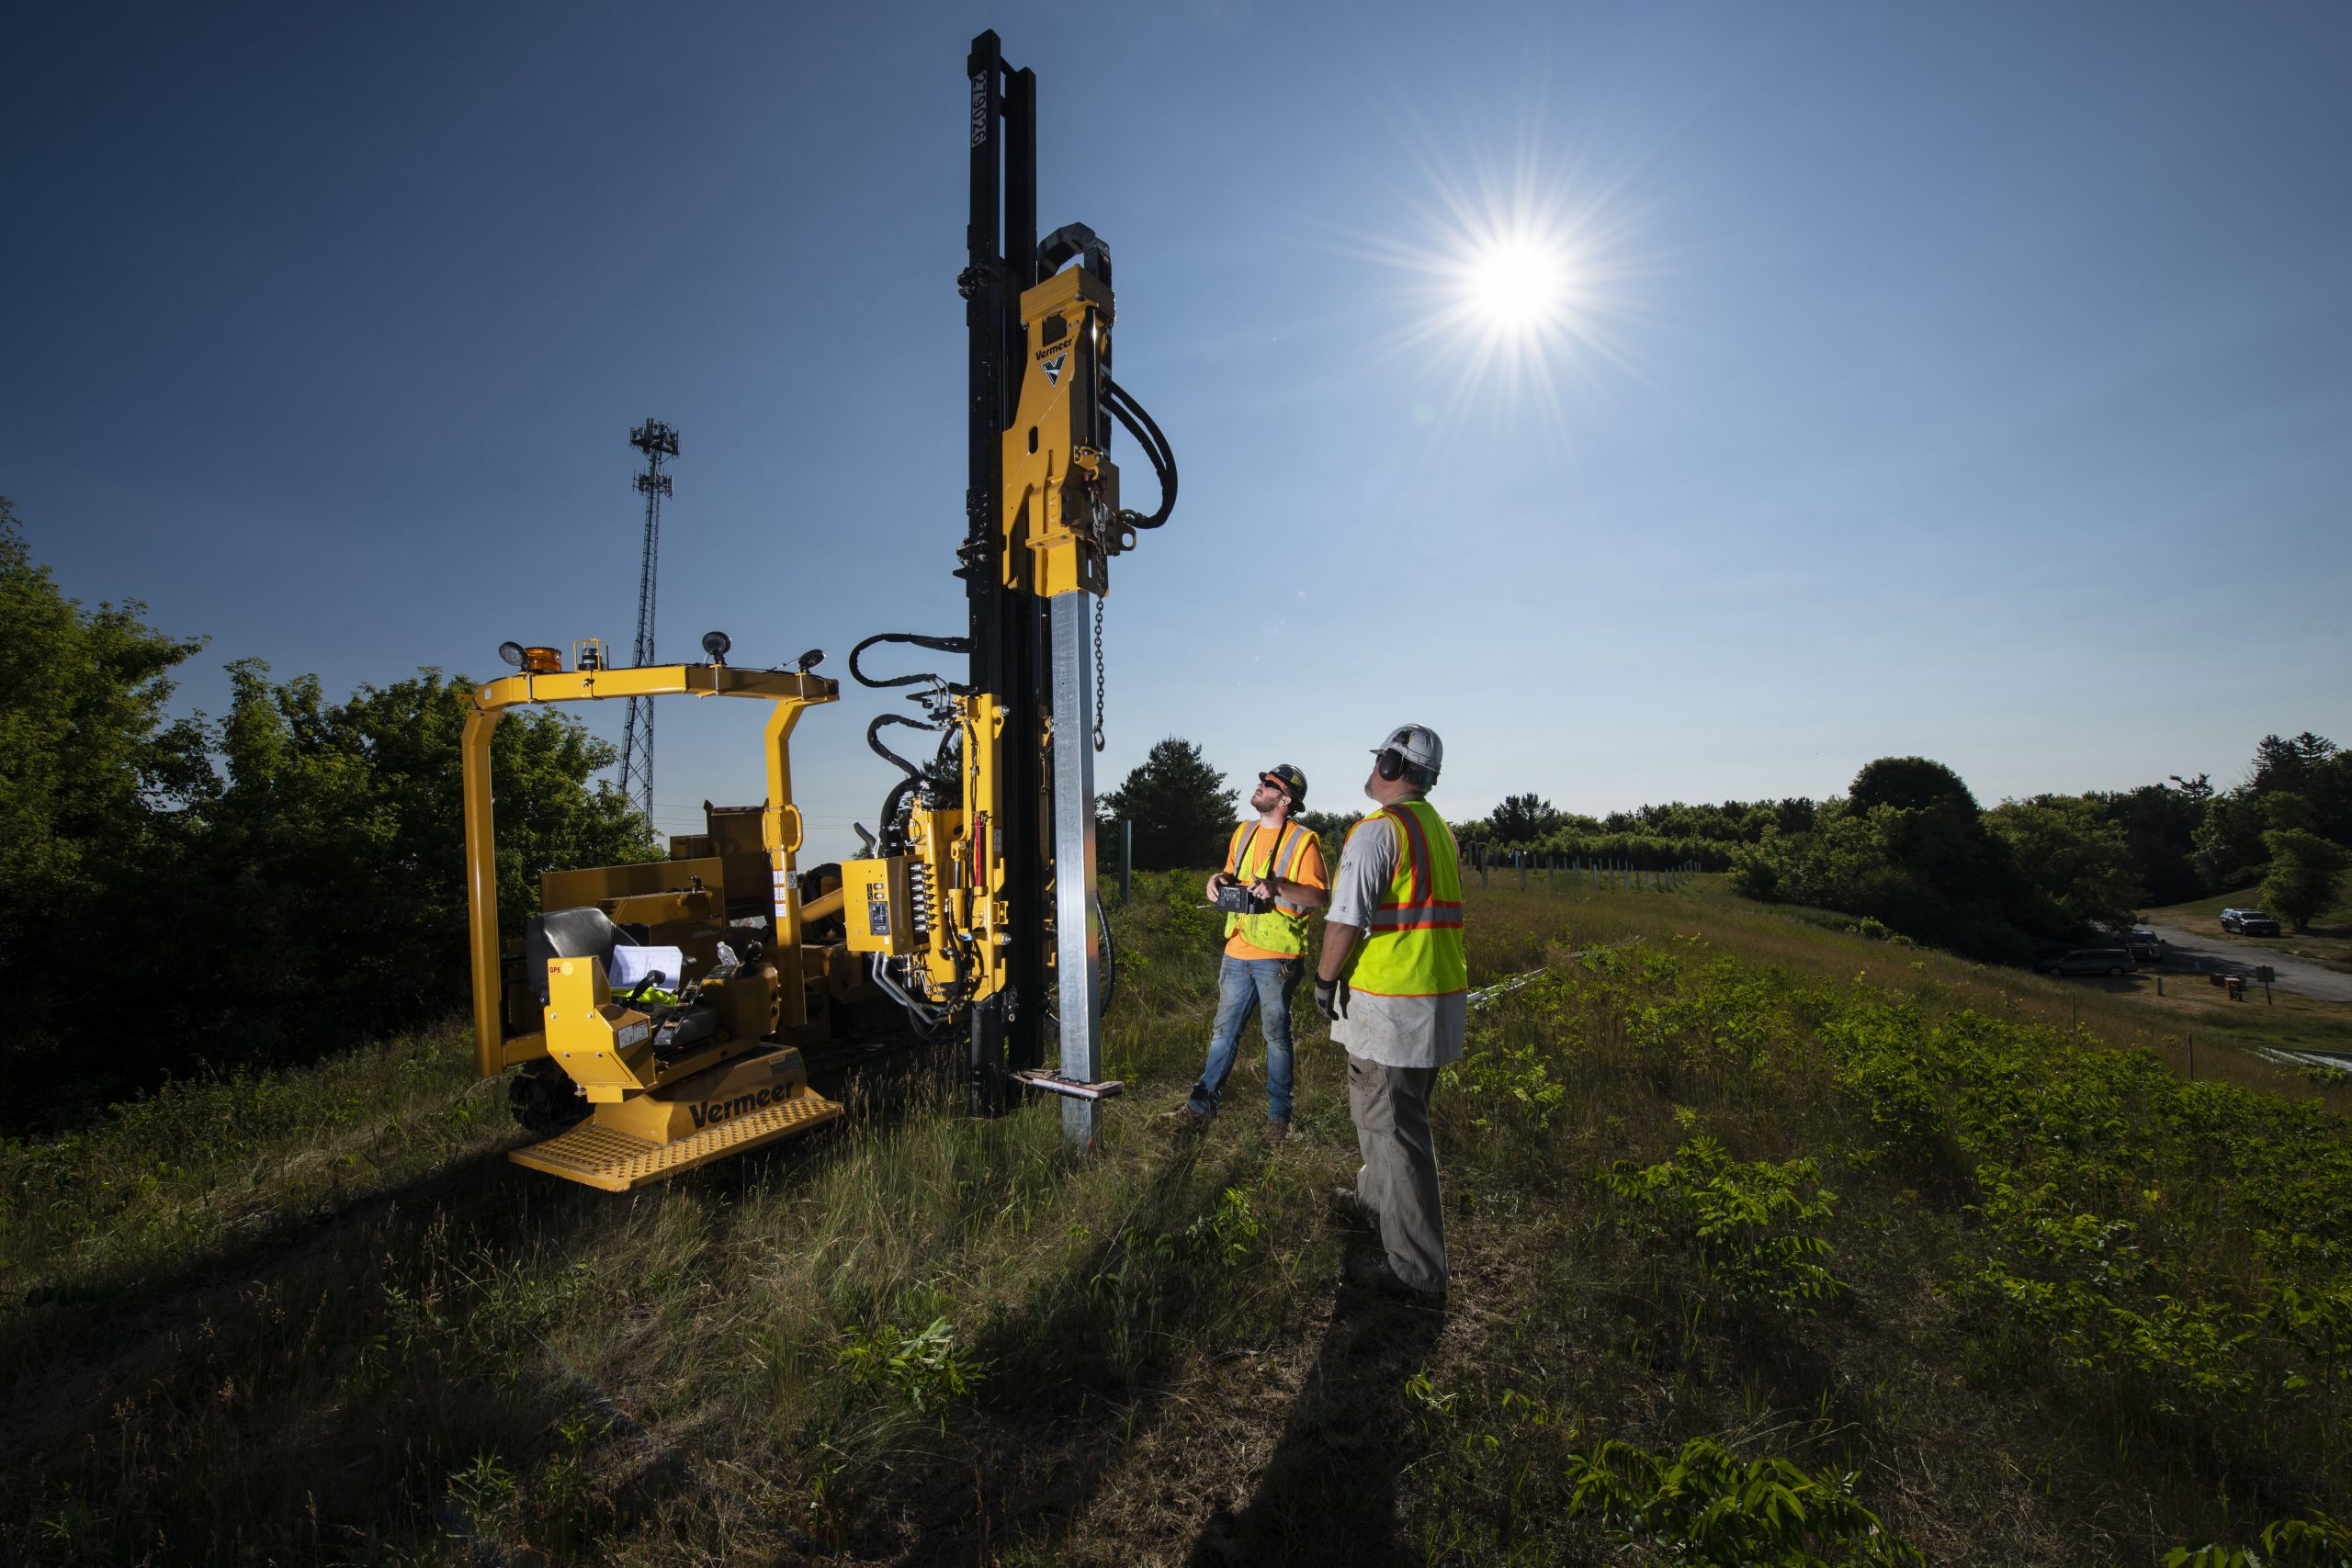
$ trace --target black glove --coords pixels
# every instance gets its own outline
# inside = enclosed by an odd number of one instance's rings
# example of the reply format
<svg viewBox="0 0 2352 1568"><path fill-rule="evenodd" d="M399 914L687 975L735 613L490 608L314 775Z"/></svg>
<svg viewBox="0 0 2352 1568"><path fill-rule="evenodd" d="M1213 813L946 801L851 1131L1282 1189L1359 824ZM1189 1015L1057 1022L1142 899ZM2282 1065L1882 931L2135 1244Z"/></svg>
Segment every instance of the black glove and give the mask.
<svg viewBox="0 0 2352 1568"><path fill-rule="evenodd" d="M1335 1021L1346 1017L1350 992L1347 981L1343 978L1325 979L1318 977L1315 985L1315 1001L1317 1009L1327 1020Z"/></svg>

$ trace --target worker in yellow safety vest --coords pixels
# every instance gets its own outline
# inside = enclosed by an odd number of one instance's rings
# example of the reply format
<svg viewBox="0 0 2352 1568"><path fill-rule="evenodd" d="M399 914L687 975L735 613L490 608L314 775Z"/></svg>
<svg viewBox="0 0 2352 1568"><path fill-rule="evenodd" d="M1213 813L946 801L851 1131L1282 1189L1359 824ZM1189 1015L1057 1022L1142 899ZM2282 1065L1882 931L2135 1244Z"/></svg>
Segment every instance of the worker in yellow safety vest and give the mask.
<svg viewBox="0 0 2352 1568"><path fill-rule="evenodd" d="M1216 1116L1221 1091L1235 1065L1241 1032L1256 1013L1266 1045L1268 1109L1262 1137L1272 1146L1288 1136L1293 1108L1293 1051L1288 1008L1304 974L1310 912L1327 901L1328 875L1317 834L1295 820L1306 797L1306 779L1299 769L1284 762L1261 773L1250 802L1256 818L1238 824L1226 845L1220 870L1207 880L1209 902L1227 909L1217 1005L1205 1068L1185 1102L1169 1114L1182 1125L1204 1127Z"/></svg>
<svg viewBox="0 0 2352 1568"><path fill-rule="evenodd" d="M1348 1057L1350 1104L1362 1161L1356 1185L1332 1194L1333 1208L1377 1229L1383 1255L1351 1255L1348 1277L1358 1284L1412 1298L1442 1300L1448 1279L1440 1187L1428 1108L1439 1069L1463 1054L1468 1004L1458 851L1448 826L1425 798L1442 767L1442 742L1427 726L1407 725L1393 730L1377 749L1363 791L1379 807L1353 827L1343 845L1318 959L1316 1000Z"/></svg>

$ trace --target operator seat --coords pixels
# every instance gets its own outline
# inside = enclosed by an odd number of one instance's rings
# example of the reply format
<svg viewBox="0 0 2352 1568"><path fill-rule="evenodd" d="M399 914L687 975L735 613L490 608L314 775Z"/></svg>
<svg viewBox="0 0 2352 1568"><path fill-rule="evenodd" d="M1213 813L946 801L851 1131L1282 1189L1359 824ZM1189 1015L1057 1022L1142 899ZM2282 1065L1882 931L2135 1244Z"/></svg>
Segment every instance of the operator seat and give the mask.
<svg viewBox="0 0 2352 1568"><path fill-rule="evenodd" d="M614 950L619 946L647 946L650 931L643 926L616 924L600 909L592 906L545 913L529 920L525 932L525 957L542 1010L549 1004L548 965L549 959L594 957L611 972ZM671 1054L710 1038L718 1032L718 1014L714 1009L697 1002L681 1007L641 1002L662 1032L657 1049ZM678 986L681 976L670 976L668 984Z"/></svg>
<svg viewBox="0 0 2352 1568"><path fill-rule="evenodd" d="M591 906L544 913L528 920L524 936L525 966L542 1010L549 1004L548 964L550 959L594 957L610 972L614 949L619 945L644 946L644 929L616 925L600 908Z"/></svg>

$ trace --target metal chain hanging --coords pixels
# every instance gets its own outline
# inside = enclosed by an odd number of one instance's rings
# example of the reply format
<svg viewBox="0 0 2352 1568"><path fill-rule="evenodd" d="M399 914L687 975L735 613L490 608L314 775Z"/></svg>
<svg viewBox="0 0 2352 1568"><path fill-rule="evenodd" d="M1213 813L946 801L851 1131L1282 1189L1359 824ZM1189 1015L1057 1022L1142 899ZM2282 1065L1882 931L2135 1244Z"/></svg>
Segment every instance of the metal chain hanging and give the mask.
<svg viewBox="0 0 2352 1568"><path fill-rule="evenodd" d="M1092 739L1094 750L1099 753L1105 750L1104 717L1106 694L1104 685L1103 620L1105 595L1097 594L1094 606L1094 636L1096 705L1095 721Z"/></svg>

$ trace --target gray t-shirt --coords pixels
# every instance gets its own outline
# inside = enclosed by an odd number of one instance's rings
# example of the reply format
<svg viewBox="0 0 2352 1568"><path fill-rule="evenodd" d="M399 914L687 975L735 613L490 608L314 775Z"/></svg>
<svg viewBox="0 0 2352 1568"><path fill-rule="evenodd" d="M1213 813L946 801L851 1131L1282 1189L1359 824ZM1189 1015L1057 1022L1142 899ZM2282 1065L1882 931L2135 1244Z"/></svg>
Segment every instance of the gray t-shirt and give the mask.
<svg viewBox="0 0 2352 1568"><path fill-rule="evenodd" d="M1351 1055L1390 1067L1438 1067L1463 1055L1468 998L1461 993L1444 997L1392 997L1351 993L1346 1016L1333 1021L1330 1033ZM1366 929L1396 872L1398 851L1396 832L1384 826L1353 831L1347 837L1333 884L1327 921Z"/></svg>

